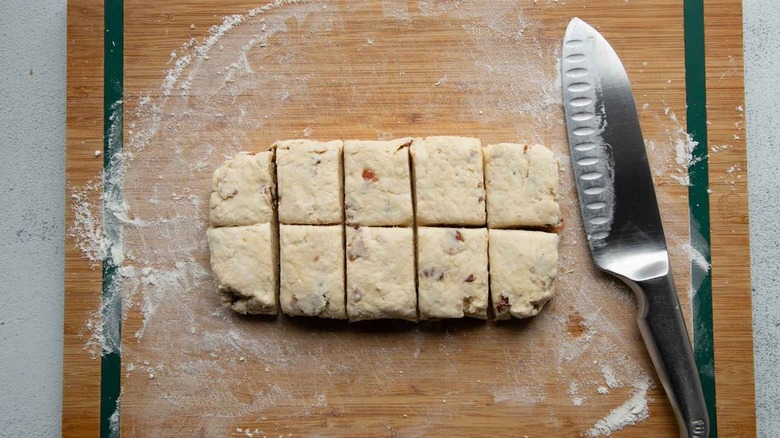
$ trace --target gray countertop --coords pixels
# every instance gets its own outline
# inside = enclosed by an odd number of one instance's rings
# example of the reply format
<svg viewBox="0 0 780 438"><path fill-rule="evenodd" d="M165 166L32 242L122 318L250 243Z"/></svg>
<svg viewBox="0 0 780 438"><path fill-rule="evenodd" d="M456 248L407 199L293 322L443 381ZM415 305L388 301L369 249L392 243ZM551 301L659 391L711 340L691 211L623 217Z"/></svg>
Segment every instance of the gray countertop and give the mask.
<svg viewBox="0 0 780 438"><path fill-rule="evenodd" d="M780 67L780 10L775 0L744 0L744 27L749 197L751 249L751 263L757 416L759 437L780 437L780 352L777 347L780 343L780 302L777 298L780 283L775 276L780 270L780 234L777 229L780 207L773 202L780 196L780 180L777 176L780 160L780 156L774 148L780 147L780 126L777 122L777 72Z"/></svg>
<svg viewBox="0 0 780 438"><path fill-rule="evenodd" d="M60 432L62 365L63 284L64 280L65 140L66 10L65 0L5 0L0 3L0 204L0 237L4 254L0 261L0 418L0 436L57 436ZM780 302L774 298L780 282L773 274L780 272L780 233L776 232L776 218L780 216L780 207L772 201L780 196L780 178L776 177L780 156L773 148L780 147L780 124L775 122L776 78L780 63L780 13L775 0L744 0L747 132L748 140L755 361L759 437L780 436L780 363Z"/></svg>

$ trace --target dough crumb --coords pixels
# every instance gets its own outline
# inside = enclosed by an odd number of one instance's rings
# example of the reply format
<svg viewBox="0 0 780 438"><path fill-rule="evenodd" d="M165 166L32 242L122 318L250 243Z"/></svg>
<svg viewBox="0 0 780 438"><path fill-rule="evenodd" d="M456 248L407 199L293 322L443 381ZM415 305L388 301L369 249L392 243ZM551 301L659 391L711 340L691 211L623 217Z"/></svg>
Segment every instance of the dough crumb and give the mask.
<svg viewBox="0 0 780 438"><path fill-rule="evenodd" d="M102 155L102 151L98 150L95 150L94 153L94 155L96 158L101 156Z"/></svg>

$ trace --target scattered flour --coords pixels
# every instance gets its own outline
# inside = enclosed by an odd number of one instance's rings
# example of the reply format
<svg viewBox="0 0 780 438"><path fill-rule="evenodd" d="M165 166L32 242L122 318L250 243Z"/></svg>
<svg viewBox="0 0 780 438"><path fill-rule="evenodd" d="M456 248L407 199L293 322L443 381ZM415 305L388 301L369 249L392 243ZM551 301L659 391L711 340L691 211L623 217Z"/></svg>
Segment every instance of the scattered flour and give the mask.
<svg viewBox="0 0 780 438"><path fill-rule="evenodd" d="M586 432L589 437L608 436L614 432L628 426L633 425L648 418L649 416L649 410L647 402L647 393L651 383L647 380L643 380L633 385L633 391L630 399L610 412L607 416L597 422L591 429Z"/></svg>
<svg viewBox="0 0 780 438"><path fill-rule="evenodd" d="M120 430L119 427L119 405L109 418L109 438L118 438Z"/></svg>
<svg viewBox="0 0 780 438"><path fill-rule="evenodd" d="M684 138L678 138L675 143L676 161L677 165L687 169L693 162L693 158L692 154L693 150L698 143L692 140L689 134L684 133Z"/></svg>
<svg viewBox="0 0 780 438"><path fill-rule="evenodd" d="M720 177L725 184L729 186L731 191L735 193L737 181L741 180L743 176L741 173L742 169L742 163L736 163L726 168L726 175Z"/></svg>
<svg viewBox="0 0 780 438"><path fill-rule="evenodd" d="M608 365L603 365L601 368L602 376L603 374L604 381L608 387L613 388L617 388L622 386L617 379L614 369Z"/></svg>
<svg viewBox="0 0 780 438"><path fill-rule="evenodd" d="M382 0L382 5L383 13L386 17L390 17L394 18L400 22L410 22L412 21L408 6L408 0Z"/></svg>
<svg viewBox="0 0 780 438"><path fill-rule="evenodd" d="M670 177L677 181L681 185L686 187L690 185L689 168L698 161L693 159L693 152L699 142L693 140L688 133L679 128L678 131L678 136L675 141L675 161L678 167L677 170L678 174L670 174ZM672 120L676 121L676 117Z"/></svg>
<svg viewBox="0 0 780 438"><path fill-rule="evenodd" d="M569 393L572 397L572 404L577 407L581 406L586 400L586 397L580 396L579 393L579 384L576 382L571 382L569 388Z"/></svg>
<svg viewBox="0 0 780 438"><path fill-rule="evenodd" d="M690 242L682 244L682 249L688 254L692 262L704 272L708 272L711 267L704 256L697 250L692 246Z"/></svg>
<svg viewBox="0 0 780 438"><path fill-rule="evenodd" d="M101 184L93 182L83 187L77 188L71 188L70 198L72 211L74 216L73 224L68 230L68 236L72 238L81 252L83 257L88 260L93 267L99 266L106 254L106 243L103 238L101 217L96 216L101 206L100 200L94 201L95 195L100 189Z"/></svg>
<svg viewBox="0 0 780 438"><path fill-rule="evenodd" d="M718 145L713 145L710 150L713 155L719 152L727 150L732 148L732 144L722 144Z"/></svg>
<svg viewBox="0 0 780 438"><path fill-rule="evenodd" d="M662 100L663 108L663 115L671 122L673 126L665 130L666 139L662 141L647 137L648 149L652 146L656 156L660 155L663 159L656 162L652 170L656 177L667 177L683 187L690 187L689 168L700 160L694 159L693 154L698 144L683 127L676 114L666 102ZM675 166L669 167L666 159L674 159ZM656 119L661 120L660 114L656 113ZM655 145L659 145L657 152ZM651 167L654 163L651 158Z"/></svg>

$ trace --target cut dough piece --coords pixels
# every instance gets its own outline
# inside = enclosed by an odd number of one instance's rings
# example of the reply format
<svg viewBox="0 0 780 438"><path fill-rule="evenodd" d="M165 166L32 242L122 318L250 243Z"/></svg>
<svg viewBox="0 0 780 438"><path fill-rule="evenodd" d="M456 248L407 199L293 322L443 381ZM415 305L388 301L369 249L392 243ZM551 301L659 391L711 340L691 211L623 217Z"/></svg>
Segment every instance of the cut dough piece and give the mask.
<svg viewBox="0 0 780 438"><path fill-rule="evenodd" d="M521 318L531 317L539 313L547 301L553 297L554 284L558 269L558 234L534 231L489 229L490 292L496 319Z"/></svg>
<svg viewBox="0 0 780 438"><path fill-rule="evenodd" d="M278 307L276 294L277 286L276 270L278 257L276 250L275 233L269 223L249 226L213 228L207 230L207 237L210 250L210 264L218 282L218 291L221 296L223 305L243 314L277 314Z"/></svg>
<svg viewBox="0 0 780 438"><path fill-rule="evenodd" d="M272 222L275 191L273 155L273 150L256 153L240 152L214 172L212 180L212 192L209 205L209 219L212 227L249 225Z"/></svg>
<svg viewBox="0 0 780 438"><path fill-rule="evenodd" d="M346 141L344 149L345 195L345 216L347 224L357 224L367 226L410 226L413 222L413 214L408 146L411 142L411 137L387 141Z"/></svg>
<svg viewBox="0 0 780 438"><path fill-rule="evenodd" d="M529 145L502 143L488 145L485 152L485 174L486 178L488 225L492 228L500 228L556 226L560 220L560 210L558 202L558 163L551 150L539 145Z"/></svg>
<svg viewBox="0 0 780 438"><path fill-rule="evenodd" d="M305 225L338 224L343 223L342 200L343 196L342 181L342 150L343 142L339 140L327 142L304 140L288 140L275 143L277 156L277 168L279 203L278 212L280 223Z"/></svg>
<svg viewBox="0 0 780 438"><path fill-rule="evenodd" d="M419 227L418 232L418 300L421 319L461 318L465 316L486 319L488 303L488 232L486 228L470 229Z"/></svg>
<svg viewBox="0 0 780 438"><path fill-rule="evenodd" d="M486 219L482 150L480 140L473 138L440 136L414 140L411 146L414 173L417 208L416 207L417 225L485 225Z"/></svg>
<svg viewBox="0 0 780 438"><path fill-rule="evenodd" d="M346 319L344 291L344 270L343 227L339 225L330 226L280 225L280 305L283 313L294 316L319 316L325 318Z"/></svg>
<svg viewBox="0 0 780 438"><path fill-rule="evenodd" d="M413 230L409 228L351 227L346 227L347 279L347 311L350 321L356 321L374 319L392 318L416 321L417 298L415 289L414 246Z"/></svg>

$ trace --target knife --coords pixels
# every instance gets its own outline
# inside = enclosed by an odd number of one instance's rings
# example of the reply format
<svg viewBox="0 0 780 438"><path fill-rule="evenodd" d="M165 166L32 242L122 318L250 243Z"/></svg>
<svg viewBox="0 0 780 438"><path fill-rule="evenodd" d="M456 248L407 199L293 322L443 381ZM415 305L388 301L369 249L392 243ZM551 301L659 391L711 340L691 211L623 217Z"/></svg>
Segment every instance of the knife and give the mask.
<svg viewBox="0 0 780 438"><path fill-rule="evenodd" d="M565 33L562 51L561 70L563 98L570 151L582 217L593 261L598 268L622 280L635 292L638 300L638 324L649 353L678 420L681 437L709 437L709 421L701 384L673 280L665 238L635 103L628 76L617 54L600 33L580 19L573 18Z"/></svg>

